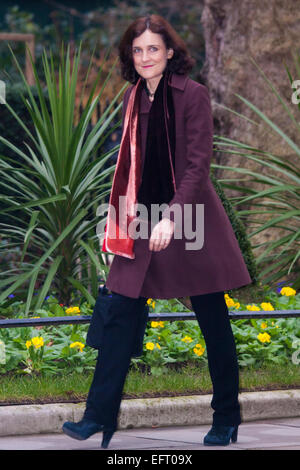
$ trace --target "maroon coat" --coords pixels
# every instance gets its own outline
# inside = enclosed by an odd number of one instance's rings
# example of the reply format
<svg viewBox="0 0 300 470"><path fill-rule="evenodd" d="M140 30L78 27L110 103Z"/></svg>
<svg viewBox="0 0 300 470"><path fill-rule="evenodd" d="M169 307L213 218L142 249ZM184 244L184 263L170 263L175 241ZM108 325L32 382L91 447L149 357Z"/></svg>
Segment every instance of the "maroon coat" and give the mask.
<svg viewBox="0 0 300 470"><path fill-rule="evenodd" d="M213 152L213 121L209 94L207 87L194 81L185 75L171 74L171 84L173 97L176 127L175 177L177 190L168 207L177 202L182 208L184 204L192 204L192 229L196 229L196 204L204 204L204 243L201 249L186 249L186 243L193 243L196 239L185 238L182 224L182 239L177 239L173 236L167 248L157 252L149 250L149 239L136 238L134 247L135 260L115 255L106 282L107 287L114 292L135 298L142 296L147 298L164 299L191 296L237 288L252 282L231 224L220 199L216 192L209 176L210 164ZM143 88L140 106L140 122L142 153L142 169L144 163L146 147L148 116L152 104ZM132 85L125 92L123 104L123 123L127 104ZM181 225L176 222L176 228Z"/></svg>

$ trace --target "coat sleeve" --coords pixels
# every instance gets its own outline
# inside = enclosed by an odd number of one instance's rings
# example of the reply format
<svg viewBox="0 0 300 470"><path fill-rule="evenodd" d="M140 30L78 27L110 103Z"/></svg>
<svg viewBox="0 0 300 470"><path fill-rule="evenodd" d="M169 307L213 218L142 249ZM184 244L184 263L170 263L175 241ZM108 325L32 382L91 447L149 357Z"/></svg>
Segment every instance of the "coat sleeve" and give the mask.
<svg viewBox="0 0 300 470"><path fill-rule="evenodd" d="M184 204L192 204L197 200L202 190L206 187L206 183L209 177L210 166L213 150L213 121L212 112L209 94L207 87L201 84L198 84L190 91L185 108L185 124L186 154L187 164L182 178L171 201L166 209L162 212L162 217L168 218L174 221L174 212L172 209L172 204L179 204L183 212Z"/></svg>

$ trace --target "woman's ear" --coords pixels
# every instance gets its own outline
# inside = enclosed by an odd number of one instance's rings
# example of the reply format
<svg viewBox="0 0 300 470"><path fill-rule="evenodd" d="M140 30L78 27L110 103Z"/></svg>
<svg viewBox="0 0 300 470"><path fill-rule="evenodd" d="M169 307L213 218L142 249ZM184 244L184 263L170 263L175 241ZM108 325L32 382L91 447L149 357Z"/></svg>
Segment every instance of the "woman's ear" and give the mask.
<svg viewBox="0 0 300 470"><path fill-rule="evenodd" d="M171 47L169 50L168 48L167 57L168 59L172 58L172 57L174 53L174 51Z"/></svg>

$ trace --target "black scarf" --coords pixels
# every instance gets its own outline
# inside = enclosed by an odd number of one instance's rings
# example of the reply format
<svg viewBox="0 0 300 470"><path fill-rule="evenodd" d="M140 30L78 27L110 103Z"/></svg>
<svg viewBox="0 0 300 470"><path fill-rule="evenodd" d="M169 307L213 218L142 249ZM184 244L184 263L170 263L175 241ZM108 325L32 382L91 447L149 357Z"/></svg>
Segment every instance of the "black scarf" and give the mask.
<svg viewBox="0 0 300 470"><path fill-rule="evenodd" d="M139 203L143 203L147 208L148 212L148 220L150 220L151 212L151 204L156 204L169 203L174 195L174 191L172 181L172 175L170 161L168 151L168 145L164 115L163 94L165 89L167 97L167 105L169 118L168 120L168 131L174 171L175 173L175 117L172 90L168 83L170 72L166 68L156 90L149 114L145 157L142 180L138 193L137 199ZM144 84L147 94L149 94L145 79ZM161 221L161 213L159 219Z"/></svg>

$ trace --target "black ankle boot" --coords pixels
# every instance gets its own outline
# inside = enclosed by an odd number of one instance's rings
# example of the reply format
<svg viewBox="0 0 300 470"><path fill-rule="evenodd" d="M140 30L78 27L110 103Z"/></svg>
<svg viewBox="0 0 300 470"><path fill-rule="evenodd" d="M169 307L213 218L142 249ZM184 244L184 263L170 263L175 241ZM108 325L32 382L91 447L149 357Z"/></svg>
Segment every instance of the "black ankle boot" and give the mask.
<svg viewBox="0 0 300 470"><path fill-rule="evenodd" d="M205 436L203 441L204 445L211 445L222 446L229 445L230 441L235 442L237 441L238 425L232 426L223 425L219 425L215 424L211 428L207 435Z"/></svg>
<svg viewBox="0 0 300 470"><path fill-rule="evenodd" d="M63 432L70 437L79 440L85 440L94 434L103 431L103 438L102 443L100 447L107 448L110 441L116 429L108 429L105 425L99 424L93 421L83 419L77 423L71 422L65 422L62 428Z"/></svg>

